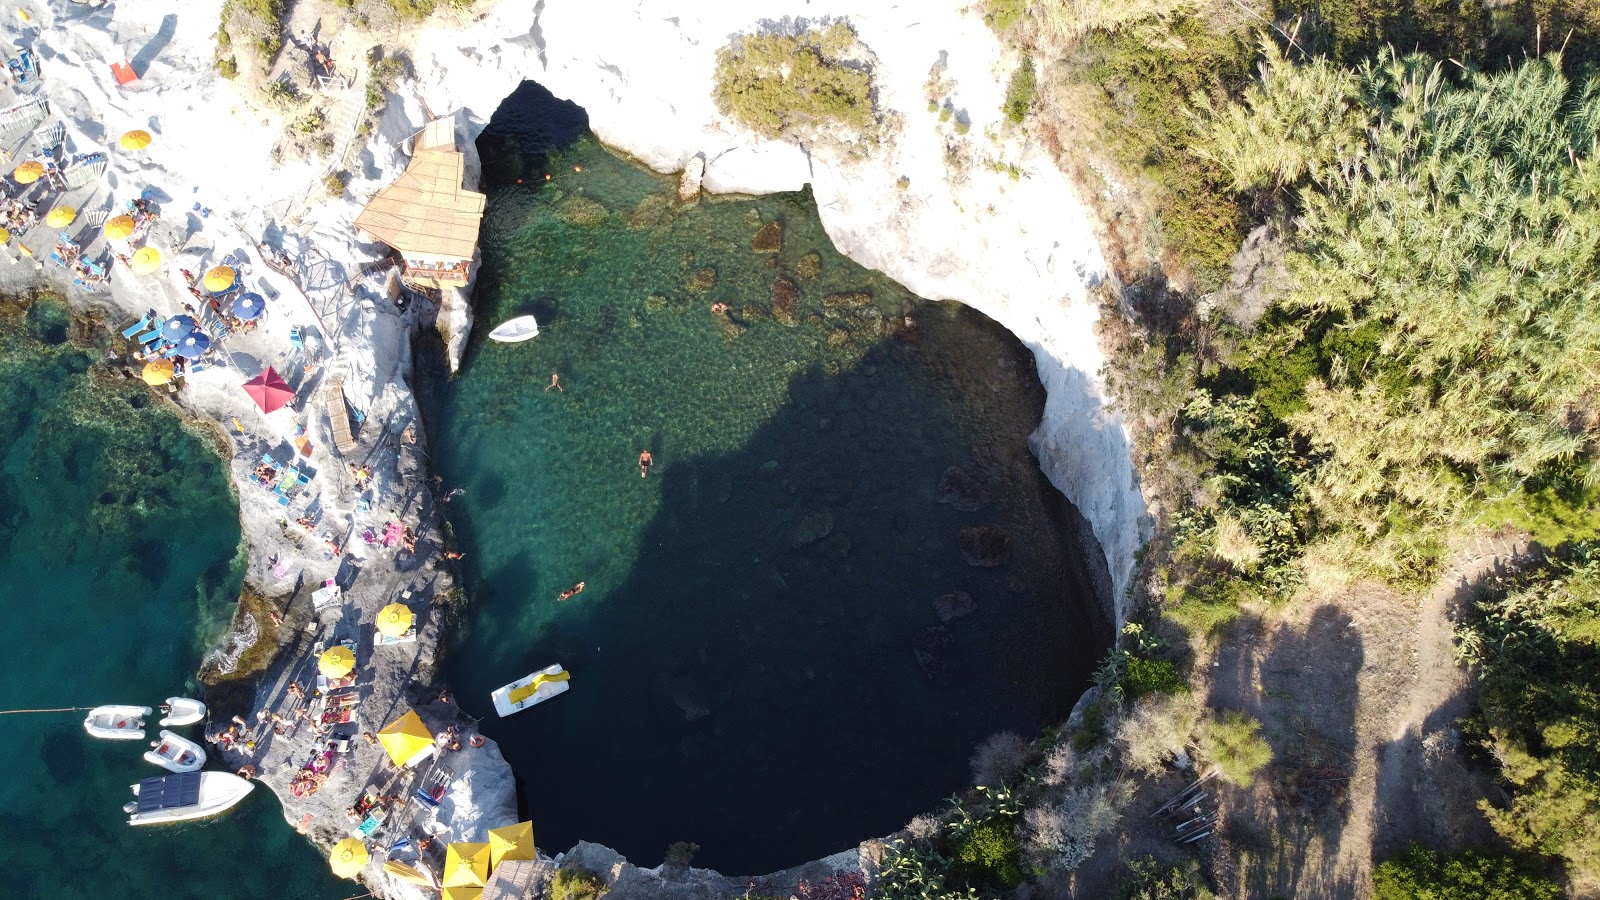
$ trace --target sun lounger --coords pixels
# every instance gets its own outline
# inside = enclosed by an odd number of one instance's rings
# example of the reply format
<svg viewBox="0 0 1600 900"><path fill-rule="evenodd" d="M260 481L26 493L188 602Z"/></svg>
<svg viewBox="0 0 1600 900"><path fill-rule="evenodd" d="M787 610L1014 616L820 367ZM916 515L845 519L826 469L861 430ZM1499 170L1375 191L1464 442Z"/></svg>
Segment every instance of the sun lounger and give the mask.
<svg viewBox="0 0 1600 900"><path fill-rule="evenodd" d="M141 335L137 339L140 344L150 344L160 338L162 331L157 322L157 327Z"/></svg>
<svg viewBox="0 0 1600 900"><path fill-rule="evenodd" d="M140 320L122 331L123 338L133 338L134 335L146 329L150 324L155 315L154 310L146 312Z"/></svg>

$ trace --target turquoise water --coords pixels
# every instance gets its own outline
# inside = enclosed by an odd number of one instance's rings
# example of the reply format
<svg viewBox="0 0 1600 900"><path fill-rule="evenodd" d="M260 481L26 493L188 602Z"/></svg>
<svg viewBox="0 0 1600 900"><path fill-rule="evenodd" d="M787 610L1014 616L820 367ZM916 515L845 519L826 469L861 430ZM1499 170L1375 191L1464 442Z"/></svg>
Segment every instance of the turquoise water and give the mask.
<svg viewBox="0 0 1600 900"><path fill-rule="evenodd" d="M581 111L548 103L530 86L506 102L481 141L490 195L476 308L480 324L460 377L446 381L426 346L420 387L436 471L461 494L445 508L462 560L468 603L447 665L450 685L514 764L542 848L557 852L581 838L606 843L648 866L675 840L700 843L699 863L746 874L788 866L894 829L966 783L973 744L1001 728L1028 734L1066 715L1096 655L1068 507L1043 479L1025 447L1044 400L1027 352L994 323L959 305L927 303L835 253L806 194L674 206L669 182L609 154L582 130ZM573 672L569 693L510 719L497 719L487 696L493 688L556 661ZM932 684L913 653L913 640L936 621L932 600L955 590L972 594L979 611L949 626L956 642L940 662L946 684ZM1002 526L1013 539L1008 563L979 569L963 561L957 535L967 525ZM953 465L973 475L994 500L974 513L940 503L942 475ZM483 342L488 325L530 312L542 322L542 336L518 346ZM783 232L773 253L752 246L774 221ZM646 480L637 471L641 449L657 460ZM563 603L556 594L582 580L587 590ZM545 390L555 371L565 391Z"/></svg>
<svg viewBox="0 0 1600 900"><path fill-rule="evenodd" d="M73 327L61 305L41 301L27 311L0 303L0 593L5 599L0 628L6 651L0 658L0 709L128 703L155 707L167 696L191 693L202 652L228 621L241 580L237 507L218 458L202 437L186 429L138 383L89 371L99 352L67 342ZM82 713L0 716L0 881L8 898L153 897L204 898L345 897L358 892L330 877L320 856L287 825L271 792L259 789L229 814L206 822L156 828L131 828L119 808L132 797L127 785L162 771L142 760L143 743L93 740L81 729Z"/></svg>

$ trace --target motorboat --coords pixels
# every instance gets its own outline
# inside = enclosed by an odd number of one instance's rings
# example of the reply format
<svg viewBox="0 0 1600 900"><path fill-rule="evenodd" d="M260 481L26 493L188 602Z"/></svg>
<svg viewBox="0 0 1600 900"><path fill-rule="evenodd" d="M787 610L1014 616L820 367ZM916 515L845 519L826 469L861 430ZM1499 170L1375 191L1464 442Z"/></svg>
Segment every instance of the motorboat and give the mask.
<svg viewBox="0 0 1600 900"><path fill-rule="evenodd" d="M525 341L537 336L539 332L539 326L534 316L529 315L514 318L500 324L489 333L489 338L497 342L512 343Z"/></svg>
<svg viewBox="0 0 1600 900"><path fill-rule="evenodd" d="M206 753L201 745L164 729L160 734L160 740L151 742L152 749L144 754L145 760L176 773L184 773L200 771L207 759Z"/></svg>
<svg viewBox="0 0 1600 900"><path fill-rule="evenodd" d="M95 737L114 740L127 740L144 739L144 717L150 715L152 710L148 707L121 705L108 705L93 708L84 721L84 727L89 734Z"/></svg>
<svg viewBox="0 0 1600 900"><path fill-rule="evenodd" d="M492 692L491 697L499 715L505 717L521 711L567 691L570 674L559 664L554 664L510 683Z"/></svg>
<svg viewBox="0 0 1600 900"><path fill-rule="evenodd" d="M218 771L203 771L146 778L131 787L137 799L125 805L123 811L130 814L129 825L150 825L196 819L220 813L234 806L254 789L254 783L231 773Z"/></svg>
<svg viewBox="0 0 1600 900"><path fill-rule="evenodd" d="M207 708L205 704L199 701L187 698L177 697L168 698L163 707L164 717L158 722L161 727L173 727L189 725L199 721L205 716Z"/></svg>

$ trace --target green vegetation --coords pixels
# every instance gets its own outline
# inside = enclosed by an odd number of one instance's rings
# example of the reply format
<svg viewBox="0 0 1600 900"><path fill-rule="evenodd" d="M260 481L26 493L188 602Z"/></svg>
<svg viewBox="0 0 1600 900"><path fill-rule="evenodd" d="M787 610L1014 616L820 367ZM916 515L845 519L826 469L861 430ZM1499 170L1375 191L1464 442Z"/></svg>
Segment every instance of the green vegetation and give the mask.
<svg viewBox="0 0 1600 900"><path fill-rule="evenodd" d="M718 52L713 95L720 111L748 129L766 137L805 140L823 137L845 137L865 134L876 123L870 74L849 63L846 57L855 43L855 33L846 23L840 22L794 35L769 33L746 35Z"/></svg>
<svg viewBox="0 0 1600 900"><path fill-rule="evenodd" d="M1162 866L1153 857L1143 856L1128 861L1112 895L1113 900L1211 900L1215 896L1206 887L1192 861L1183 866Z"/></svg>
<svg viewBox="0 0 1600 900"><path fill-rule="evenodd" d="M1564 858L1574 879L1591 883L1600 879L1600 544L1576 544L1502 582L1476 605L1475 614L1458 632L1459 648L1464 660L1476 666L1482 685L1479 731L1514 793L1509 810L1483 805L1491 823L1515 848Z"/></svg>
<svg viewBox="0 0 1600 900"><path fill-rule="evenodd" d="M669 868L684 869L689 868L695 855L701 847L697 843L678 841L670 845L665 854L664 861Z"/></svg>
<svg viewBox="0 0 1600 900"><path fill-rule="evenodd" d="M982 7L984 20L989 27L998 33L1003 34L1023 21L1027 10L1026 0L984 0Z"/></svg>
<svg viewBox="0 0 1600 900"><path fill-rule="evenodd" d="M323 187L329 197L337 198L343 195L348 186L348 174L342 170L326 175L322 181Z"/></svg>
<svg viewBox="0 0 1600 900"><path fill-rule="evenodd" d="M1523 872L1511 859L1470 850L1447 856L1442 856L1413 843L1399 855L1380 864L1374 871L1372 900L1557 900L1564 895L1558 884Z"/></svg>
<svg viewBox="0 0 1600 900"><path fill-rule="evenodd" d="M1241 786L1249 786L1256 774L1272 760L1272 749L1260 735L1261 724L1242 712L1228 711L1203 723L1200 732L1200 754L1215 766L1225 779Z"/></svg>
<svg viewBox="0 0 1600 900"><path fill-rule="evenodd" d="M215 37L217 44L215 65L221 73L225 60L231 61L235 57L231 51L237 39L252 48L261 74L271 71L272 64L282 45L282 18L284 10L284 0L226 0L221 9L219 27ZM237 65L235 61L231 67L237 73Z"/></svg>
<svg viewBox="0 0 1600 900"><path fill-rule="evenodd" d="M552 900L596 900L607 893L607 885L605 879L599 874L589 869L578 867L565 867L558 870L552 879L550 893Z"/></svg>
<svg viewBox="0 0 1600 900"><path fill-rule="evenodd" d="M287 81L280 80L269 83L265 91L268 103L281 109L292 109L301 102L301 95L294 85Z"/></svg>
<svg viewBox="0 0 1600 900"><path fill-rule="evenodd" d="M997 817L974 828L953 842L953 860L959 873L968 883L976 885L989 884L1010 889L1021 883L1023 877L1020 864L1021 854L1020 844L1015 835L1015 826L1009 819Z"/></svg>
<svg viewBox="0 0 1600 900"><path fill-rule="evenodd" d="M1002 109L1007 119L1014 124L1022 122L1026 117L1033 103L1037 85L1037 75L1032 58L1025 55L1009 81Z"/></svg>

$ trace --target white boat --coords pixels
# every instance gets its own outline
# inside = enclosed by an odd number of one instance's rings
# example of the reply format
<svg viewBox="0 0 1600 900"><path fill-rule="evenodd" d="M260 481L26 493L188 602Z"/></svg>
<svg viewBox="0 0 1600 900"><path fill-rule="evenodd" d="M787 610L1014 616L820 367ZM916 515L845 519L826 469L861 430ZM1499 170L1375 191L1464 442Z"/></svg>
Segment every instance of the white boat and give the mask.
<svg viewBox="0 0 1600 900"><path fill-rule="evenodd" d="M534 316L529 315L514 318L502 323L489 333L489 338L493 341L511 343L525 341L537 336L539 332L539 326Z"/></svg>
<svg viewBox="0 0 1600 900"><path fill-rule="evenodd" d="M184 773L200 771L207 759L205 750L197 743L163 729L160 733L160 740L151 742L152 750L144 754L145 760L176 773Z"/></svg>
<svg viewBox="0 0 1600 900"><path fill-rule="evenodd" d="M130 815L129 824L134 825L160 824L200 818L223 812L236 804L252 791L255 785L250 781L228 772L204 771L147 778L131 786L137 799L122 808Z"/></svg>
<svg viewBox="0 0 1600 900"><path fill-rule="evenodd" d="M491 697L499 715L505 717L542 702L567 691L570 674L558 663L507 684L492 692Z"/></svg>
<svg viewBox="0 0 1600 900"><path fill-rule="evenodd" d="M96 737L115 740L129 740L142 739L144 735L144 717L151 714L151 708L147 707L120 705L94 707L84 721L84 727L89 734Z"/></svg>
<svg viewBox="0 0 1600 900"><path fill-rule="evenodd" d="M193 699L178 697L170 697L162 708L165 715L158 723L163 727L172 727L188 725L199 721L205 716L207 708L204 703Z"/></svg>

